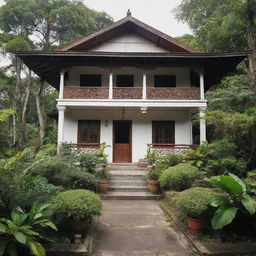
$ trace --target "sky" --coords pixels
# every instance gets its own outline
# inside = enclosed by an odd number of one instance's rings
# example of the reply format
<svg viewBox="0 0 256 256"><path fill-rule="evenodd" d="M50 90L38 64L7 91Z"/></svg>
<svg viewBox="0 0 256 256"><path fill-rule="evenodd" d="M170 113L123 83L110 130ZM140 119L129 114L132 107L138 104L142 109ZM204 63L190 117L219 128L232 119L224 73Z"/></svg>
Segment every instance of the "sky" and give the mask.
<svg viewBox="0 0 256 256"><path fill-rule="evenodd" d="M182 0L82 0L88 7L96 10L97 11L104 11L114 18L114 22L125 17L128 9L130 9L132 13L132 16L153 27L173 37L182 35L186 33L191 33L191 32L186 24L180 23L176 20L172 12L172 10L180 4ZM4 4L4 0L0 0L0 5Z"/></svg>
<svg viewBox="0 0 256 256"><path fill-rule="evenodd" d="M172 11L176 7L181 3L181 0L84 0L84 2L88 7L96 10L97 11L105 11L114 18L114 22L125 17L128 9L131 9L132 16L153 27L173 37L182 35L186 33L192 33L186 24L181 23L176 20Z"/></svg>

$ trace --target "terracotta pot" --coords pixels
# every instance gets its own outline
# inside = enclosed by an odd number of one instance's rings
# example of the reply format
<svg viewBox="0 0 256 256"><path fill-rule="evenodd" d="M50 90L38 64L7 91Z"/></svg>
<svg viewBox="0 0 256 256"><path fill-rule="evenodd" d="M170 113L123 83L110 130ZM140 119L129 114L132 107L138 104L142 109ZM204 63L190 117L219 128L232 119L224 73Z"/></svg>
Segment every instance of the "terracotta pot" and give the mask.
<svg viewBox="0 0 256 256"><path fill-rule="evenodd" d="M73 233L83 234L87 233L87 232L89 228L91 223L91 219L89 218L90 219L86 219L74 221L71 224L71 229Z"/></svg>
<svg viewBox="0 0 256 256"><path fill-rule="evenodd" d="M148 188L150 192L155 193L157 193L159 189L159 182L156 180L147 180L148 184Z"/></svg>
<svg viewBox="0 0 256 256"><path fill-rule="evenodd" d="M139 160L139 162L137 164L138 167L142 168L146 168L148 166L148 162L145 160Z"/></svg>
<svg viewBox="0 0 256 256"><path fill-rule="evenodd" d="M108 190L109 184L109 180L107 179L99 179L98 182L99 193L106 193Z"/></svg>
<svg viewBox="0 0 256 256"><path fill-rule="evenodd" d="M193 233L200 233L202 231L203 225L203 224L201 220L189 217L187 217L189 231Z"/></svg>

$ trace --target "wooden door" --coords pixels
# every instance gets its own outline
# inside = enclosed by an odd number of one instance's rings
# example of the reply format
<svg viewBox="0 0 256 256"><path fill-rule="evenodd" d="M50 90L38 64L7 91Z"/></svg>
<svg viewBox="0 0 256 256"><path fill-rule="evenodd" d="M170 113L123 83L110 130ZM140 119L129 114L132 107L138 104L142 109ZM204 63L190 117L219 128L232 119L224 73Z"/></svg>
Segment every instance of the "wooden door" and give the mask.
<svg viewBox="0 0 256 256"><path fill-rule="evenodd" d="M132 156L131 147L131 126L132 122L130 121L118 120L113 122L113 162L118 163L130 163L132 159L131 154Z"/></svg>

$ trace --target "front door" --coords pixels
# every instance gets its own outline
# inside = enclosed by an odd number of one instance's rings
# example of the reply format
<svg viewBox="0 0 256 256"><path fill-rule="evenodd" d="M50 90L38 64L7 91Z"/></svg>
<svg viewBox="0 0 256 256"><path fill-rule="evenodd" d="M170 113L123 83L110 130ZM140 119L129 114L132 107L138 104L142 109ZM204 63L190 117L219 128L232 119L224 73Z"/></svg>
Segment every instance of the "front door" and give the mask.
<svg viewBox="0 0 256 256"><path fill-rule="evenodd" d="M132 122L130 121L119 120L117 121L113 121L113 162L118 163L130 163L131 161L131 153L132 155L131 148L131 126Z"/></svg>

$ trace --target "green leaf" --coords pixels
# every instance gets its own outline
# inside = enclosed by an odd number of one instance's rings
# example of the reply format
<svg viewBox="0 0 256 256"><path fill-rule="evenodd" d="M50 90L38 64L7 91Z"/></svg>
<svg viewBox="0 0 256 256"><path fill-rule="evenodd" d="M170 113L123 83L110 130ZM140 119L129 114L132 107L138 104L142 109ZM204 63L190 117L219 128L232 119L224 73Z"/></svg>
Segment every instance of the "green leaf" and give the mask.
<svg viewBox="0 0 256 256"><path fill-rule="evenodd" d="M20 217L20 213L19 215L16 211L12 211L11 216L12 220L16 225L20 225L21 220Z"/></svg>
<svg viewBox="0 0 256 256"><path fill-rule="evenodd" d="M22 234L24 233L18 232L16 232L13 234L15 238L19 243L26 244L27 240L26 235Z"/></svg>
<svg viewBox="0 0 256 256"><path fill-rule="evenodd" d="M7 250L9 256L17 256L17 251L15 243L8 243Z"/></svg>
<svg viewBox="0 0 256 256"><path fill-rule="evenodd" d="M45 250L41 244L31 239L28 244L29 244L29 246L34 255L39 256L45 256Z"/></svg>
<svg viewBox="0 0 256 256"><path fill-rule="evenodd" d="M34 217L33 218L33 219L37 219L43 216L43 214L39 212L40 213L36 213Z"/></svg>
<svg viewBox="0 0 256 256"><path fill-rule="evenodd" d="M215 198L211 201L211 206L216 207L220 207L218 206L225 207L234 205L231 203L233 203L231 199L227 197L223 196L219 196Z"/></svg>
<svg viewBox="0 0 256 256"><path fill-rule="evenodd" d="M8 227L4 224L0 223L0 231L6 233L8 229Z"/></svg>
<svg viewBox="0 0 256 256"><path fill-rule="evenodd" d="M238 210L238 208L236 207L220 207L214 214L212 221L212 228L216 230L221 229L225 226L231 223L232 221L235 217Z"/></svg>
<svg viewBox="0 0 256 256"><path fill-rule="evenodd" d="M229 173L229 177L230 175L234 180L238 182L242 188L244 194L245 192L246 194L246 186L244 182L238 177L235 175L231 173Z"/></svg>
<svg viewBox="0 0 256 256"><path fill-rule="evenodd" d="M252 215L255 213L256 209L255 207L256 203L254 199L248 195L246 195L241 201L241 202L247 211Z"/></svg>
<svg viewBox="0 0 256 256"><path fill-rule="evenodd" d="M4 254L6 247L8 243L7 241L0 241L0 256L2 256Z"/></svg>
<svg viewBox="0 0 256 256"><path fill-rule="evenodd" d="M57 231L57 228L53 222L49 221L48 221L44 223L45 225Z"/></svg>
<svg viewBox="0 0 256 256"><path fill-rule="evenodd" d="M39 236L41 235L37 232L33 231L29 229L26 229L22 231L24 232L24 233L31 236Z"/></svg>

